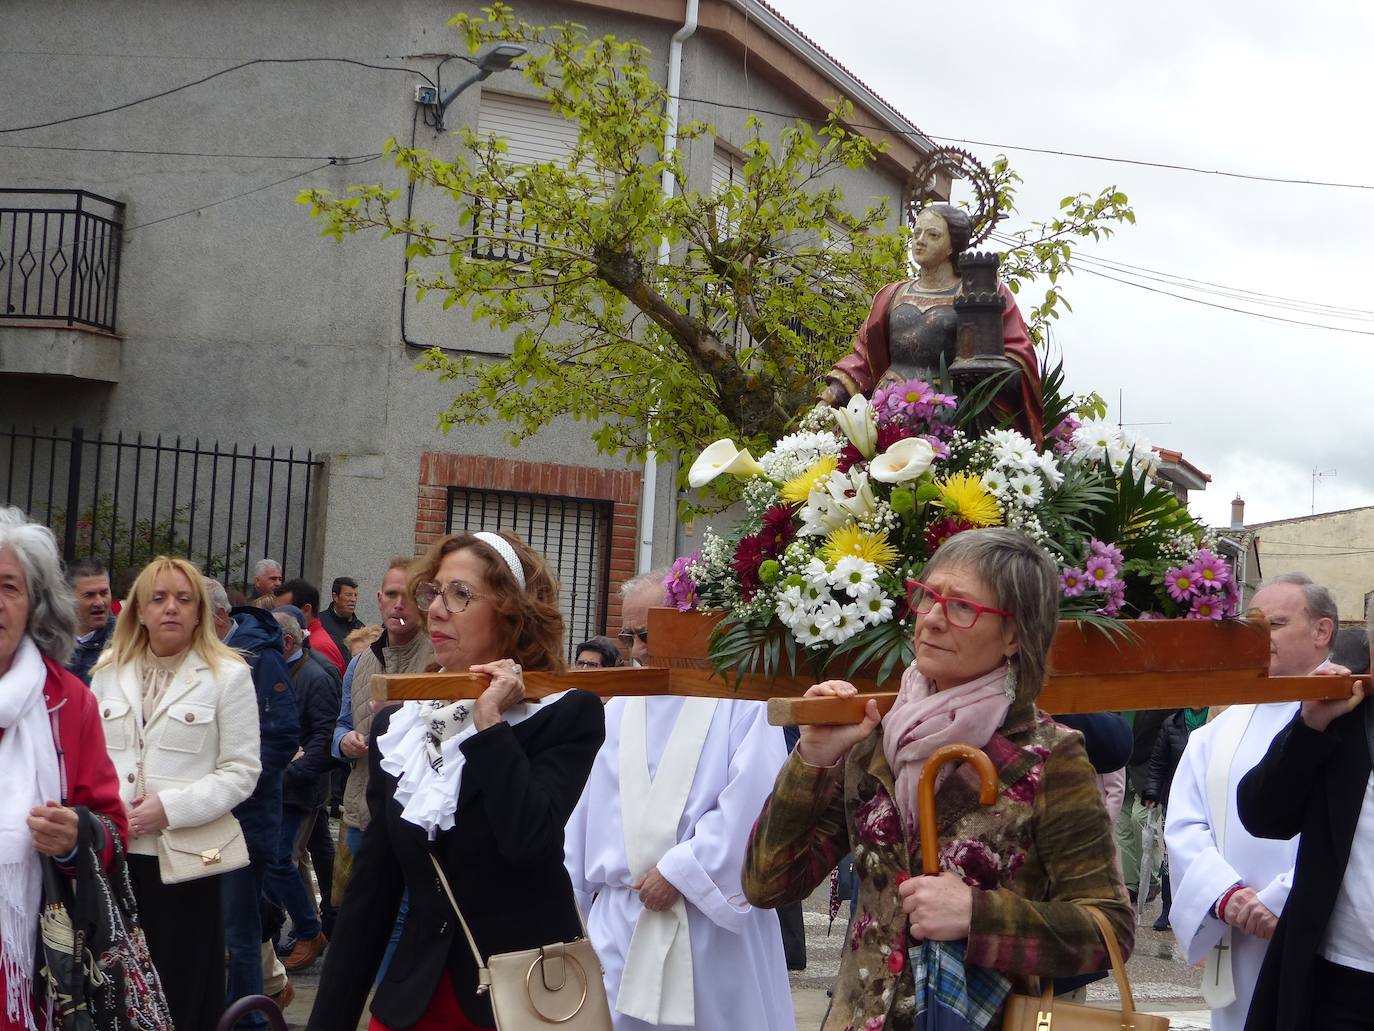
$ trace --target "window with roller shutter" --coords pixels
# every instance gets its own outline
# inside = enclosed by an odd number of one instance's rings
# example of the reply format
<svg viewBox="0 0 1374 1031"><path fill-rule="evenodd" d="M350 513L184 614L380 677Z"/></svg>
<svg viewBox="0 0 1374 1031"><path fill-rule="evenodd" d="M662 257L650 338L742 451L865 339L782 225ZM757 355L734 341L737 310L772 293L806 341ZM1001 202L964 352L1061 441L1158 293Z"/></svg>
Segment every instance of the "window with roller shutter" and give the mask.
<svg viewBox="0 0 1374 1031"><path fill-rule="evenodd" d="M477 130L479 135L501 137L507 144L506 160L519 164L565 161L577 144L578 128L576 124L560 117L542 100L483 91L481 98ZM524 226L522 209L517 201L475 202L472 256L479 259L523 262L527 256L524 248L539 241L541 235L539 226Z"/></svg>

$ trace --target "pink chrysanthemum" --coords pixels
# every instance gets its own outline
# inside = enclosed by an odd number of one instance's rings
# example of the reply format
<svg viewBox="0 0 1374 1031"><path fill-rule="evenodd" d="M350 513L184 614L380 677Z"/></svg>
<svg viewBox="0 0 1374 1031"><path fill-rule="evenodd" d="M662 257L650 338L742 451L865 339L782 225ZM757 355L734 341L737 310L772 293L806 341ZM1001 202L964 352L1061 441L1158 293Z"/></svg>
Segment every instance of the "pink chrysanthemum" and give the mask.
<svg viewBox="0 0 1374 1031"><path fill-rule="evenodd" d="M1189 566L1197 583L1205 589L1219 589L1231 581L1231 573L1229 565L1226 560L1205 549L1196 552Z"/></svg>
<svg viewBox="0 0 1374 1031"><path fill-rule="evenodd" d="M1225 615L1225 603L1223 598L1212 594L1202 594L1195 598L1188 614L1188 618L1196 619L1221 620Z"/></svg>
<svg viewBox="0 0 1374 1031"><path fill-rule="evenodd" d="M664 583L665 605L681 611L690 611L696 608L698 600L695 583L690 574L689 567L700 559L699 551L688 555L679 557L674 563Z"/></svg>
<svg viewBox="0 0 1374 1031"><path fill-rule="evenodd" d="M1113 544L1094 539L1089 543L1089 554L1093 557L1105 559L1110 563L1112 571L1111 575L1115 576L1119 571L1124 559L1123 552Z"/></svg>
<svg viewBox="0 0 1374 1031"><path fill-rule="evenodd" d="M1076 568L1067 568L1061 572L1060 580L1062 592L1065 597L1076 597L1082 595L1087 587L1087 581L1083 571Z"/></svg>
<svg viewBox="0 0 1374 1031"><path fill-rule="evenodd" d="M1107 586L1114 578L1117 571L1110 559L1095 555L1086 562L1084 571L1089 584L1096 590L1105 590Z"/></svg>
<svg viewBox="0 0 1374 1031"><path fill-rule="evenodd" d="M1111 617L1118 616L1125 604L1125 585L1124 581L1113 579L1105 586L1105 601L1101 608L1097 610L1100 614Z"/></svg>
<svg viewBox="0 0 1374 1031"><path fill-rule="evenodd" d="M1172 599L1179 602L1189 601L1198 594L1199 590L1192 572L1188 566L1172 569L1166 573L1165 584L1167 592Z"/></svg>

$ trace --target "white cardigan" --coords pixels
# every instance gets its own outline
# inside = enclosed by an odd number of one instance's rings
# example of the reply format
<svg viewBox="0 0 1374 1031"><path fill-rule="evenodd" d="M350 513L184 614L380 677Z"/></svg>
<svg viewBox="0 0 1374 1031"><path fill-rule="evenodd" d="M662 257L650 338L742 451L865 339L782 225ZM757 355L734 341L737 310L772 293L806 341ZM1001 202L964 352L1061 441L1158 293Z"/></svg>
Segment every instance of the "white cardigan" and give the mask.
<svg viewBox="0 0 1374 1031"><path fill-rule="evenodd" d="M144 775L147 792L158 794L171 827L199 826L227 813L252 793L260 773L259 730L256 695L249 668L242 660L226 661L214 668L192 651L177 670L150 718L144 726L141 682L137 664L103 667L94 674L90 687L98 700L107 749L115 766L126 807L139 795L138 770L140 735L143 740ZM129 853L156 855L156 834L130 840Z"/></svg>

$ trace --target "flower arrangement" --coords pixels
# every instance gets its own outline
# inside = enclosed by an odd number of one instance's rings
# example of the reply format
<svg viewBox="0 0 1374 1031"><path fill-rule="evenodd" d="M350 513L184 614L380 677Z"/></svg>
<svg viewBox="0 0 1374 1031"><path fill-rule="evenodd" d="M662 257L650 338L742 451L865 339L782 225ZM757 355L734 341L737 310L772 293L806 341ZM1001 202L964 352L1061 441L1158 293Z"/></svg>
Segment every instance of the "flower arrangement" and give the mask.
<svg viewBox="0 0 1374 1031"><path fill-rule="evenodd" d="M973 527L1008 526L1028 534L1054 557L1061 570L1062 616L1102 623L1131 616L1221 619L1236 615L1239 591L1227 563L1215 554L1205 531L1170 491L1152 481L1155 458L1149 444L1100 419L1079 420L1056 398L1058 417L1041 447L1013 429L974 430L981 412L961 409L958 399L916 379L879 389L870 400L857 395L842 409L817 408L759 459L725 439L704 450L687 475L691 487L702 487L724 473L742 478L744 518L724 536L708 529L697 551L675 562L665 589L665 603L681 610L720 609L727 613L711 644L717 668L771 672L806 661L817 674L829 663L847 659L850 674L864 663L874 663L880 680L911 658L907 587L943 540Z"/></svg>

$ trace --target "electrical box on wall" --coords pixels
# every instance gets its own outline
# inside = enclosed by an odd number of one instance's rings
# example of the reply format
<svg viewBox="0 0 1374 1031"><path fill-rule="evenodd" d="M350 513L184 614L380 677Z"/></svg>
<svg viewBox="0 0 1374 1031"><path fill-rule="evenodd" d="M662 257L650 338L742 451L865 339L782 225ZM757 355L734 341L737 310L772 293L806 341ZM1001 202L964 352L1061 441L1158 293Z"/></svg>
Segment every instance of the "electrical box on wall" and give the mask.
<svg viewBox="0 0 1374 1031"><path fill-rule="evenodd" d="M414 101L419 104L428 105L432 105L438 103L438 97L437 90L434 86L421 84L417 84L414 88Z"/></svg>

